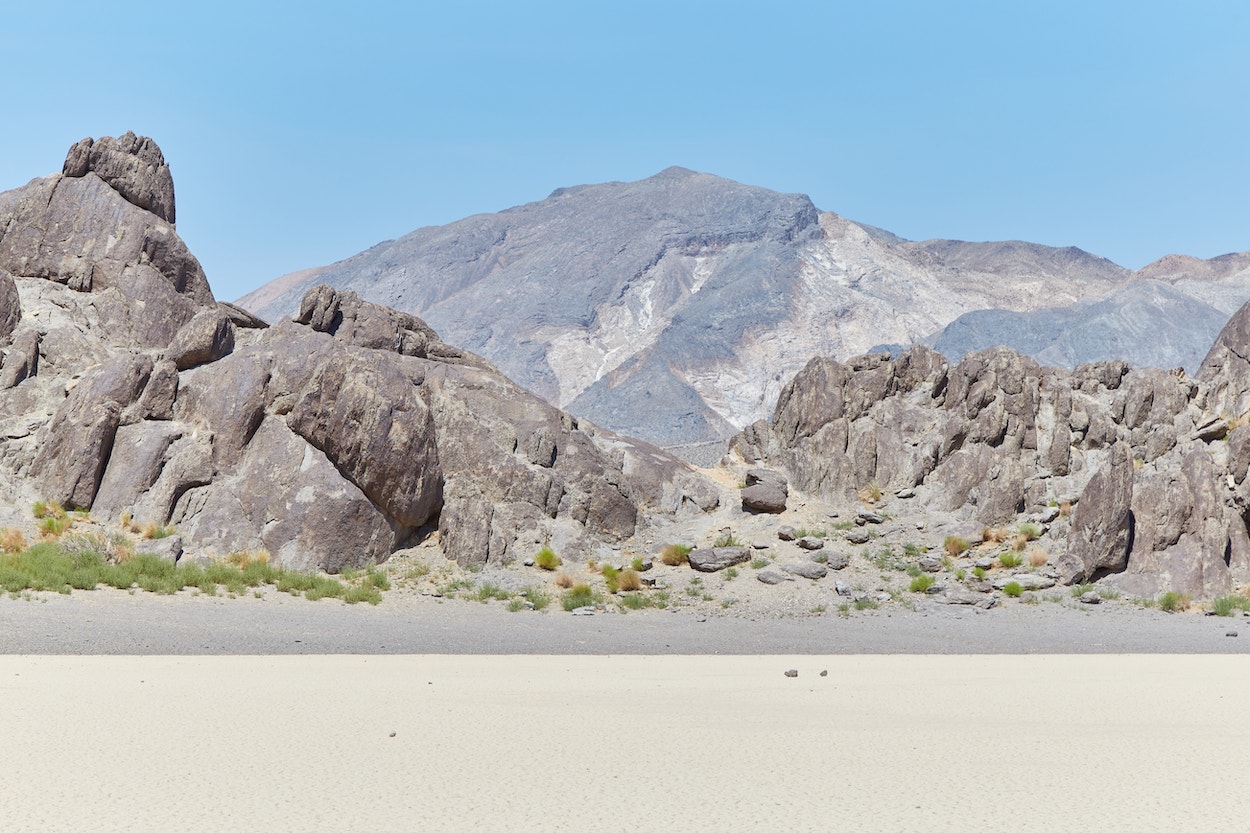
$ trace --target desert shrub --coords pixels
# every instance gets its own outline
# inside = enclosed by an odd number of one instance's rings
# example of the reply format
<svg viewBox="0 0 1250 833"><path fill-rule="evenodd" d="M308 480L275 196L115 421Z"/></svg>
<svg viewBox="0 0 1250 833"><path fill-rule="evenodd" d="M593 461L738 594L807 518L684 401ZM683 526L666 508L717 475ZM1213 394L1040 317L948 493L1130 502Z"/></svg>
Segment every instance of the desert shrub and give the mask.
<svg viewBox="0 0 1250 833"><path fill-rule="evenodd" d="M985 542L998 543L1005 541L1011 536L1008 530L1001 528L984 527L982 531L982 537Z"/></svg>
<svg viewBox="0 0 1250 833"><path fill-rule="evenodd" d="M1008 569L1017 567L1022 563L1023 559L1022 555L1013 551L1009 551L1000 554L997 558L1003 567Z"/></svg>
<svg viewBox="0 0 1250 833"><path fill-rule="evenodd" d="M573 585L573 579L566 572L562 571L555 576L554 583L561 588L571 588Z"/></svg>
<svg viewBox="0 0 1250 833"><path fill-rule="evenodd" d="M546 592L539 588L533 587L528 587L523 592L524 598L532 604L535 610L542 610L549 606L551 599Z"/></svg>
<svg viewBox="0 0 1250 833"><path fill-rule="evenodd" d="M1250 598L1234 594L1218 597L1211 602L1211 609L1214 614L1218 616L1233 616L1238 611L1250 610Z"/></svg>
<svg viewBox="0 0 1250 833"><path fill-rule="evenodd" d="M729 581L737 578L740 572L734 567L726 568L722 574L725 581Z"/></svg>
<svg viewBox="0 0 1250 833"><path fill-rule="evenodd" d="M604 578L606 587L609 593L616 594L619 588L619 578L620 572L616 567L609 565L604 565L602 569L602 574Z"/></svg>
<svg viewBox="0 0 1250 833"><path fill-rule="evenodd" d="M855 610L859 611L866 610L877 609L879 606L876 600L868 597L855 599L854 606Z"/></svg>
<svg viewBox="0 0 1250 833"><path fill-rule="evenodd" d="M987 574L986 570L981 567L974 567L973 571L973 575L976 579L980 580L984 580Z"/></svg>
<svg viewBox="0 0 1250 833"><path fill-rule="evenodd" d="M342 596L344 602L350 604L365 602L371 605L378 605L381 601L381 593L378 588L368 583L364 583L346 589Z"/></svg>
<svg viewBox="0 0 1250 833"><path fill-rule="evenodd" d="M1167 591L1158 598L1158 607L1165 612L1176 612L1186 610L1189 606L1191 600L1189 596L1175 591Z"/></svg>
<svg viewBox="0 0 1250 833"><path fill-rule="evenodd" d="M908 543L903 546L903 553L909 557L915 558L924 554L928 548L923 546L912 543Z"/></svg>
<svg viewBox="0 0 1250 833"><path fill-rule="evenodd" d="M750 563L750 568L758 570L764 568L770 563L769 559L757 556Z"/></svg>
<svg viewBox="0 0 1250 833"><path fill-rule="evenodd" d="M1025 554L1026 561L1030 566L1037 567L1044 566L1048 561L1048 553L1040 547L1035 546L1028 548Z"/></svg>
<svg viewBox="0 0 1250 833"><path fill-rule="evenodd" d="M24 551L27 547L27 543L23 534L19 529L13 528L6 528L0 535L0 552L8 554L15 554Z"/></svg>
<svg viewBox="0 0 1250 833"><path fill-rule="evenodd" d="M549 571L553 571L562 564L562 560L549 546L543 546L535 555L534 559L535 565L541 569Z"/></svg>
<svg viewBox="0 0 1250 833"><path fill-rule="evenodd" d="M935 584L935 580L934 576L925 574L914 577L910 583L909 588L912 592L918 592L922 593L928 590Z"/></svg>
<svg viewBox="0 0 1250 833"><path fill-rule="evenodd" d="M713 543L713 547L724 547L741 546L741 541L735 537L731 531L723 533L717 537Z"/></svg>
<svg viewBox="0 0 1250 833"><path fill-rule="evenodd" d="M44 519L50 517L64 519L67 513L61 504L55 501L38 500L33 504L32 513L36 519Z"/></svg>
<svg viewBox="0 0 1250 833"><path fill-rule="evenodd" d="M947 536L943 542L943 548L945 552L952 556L958 556L969 549L970 544L966 539L955 536Z"/></svg>
<svg viewBox="0 0 1250 833"><path fill-rule="evenodd" d="M142 534L144 538L151 539L160 539L168 537L174 534L176 530L173 526L152 523L148 523L143 528Z"/></svg>
<svg viewBox="0 0 1250 833"><path fill-rule="evenodd" d="M882 497L882 488L875 482L873 482L857 491L857 496L860 501L869 504L874 504L880 501Z"/></svg>
<svg viewBox="0 0 1250 833"><path fill-rule="evenodd" d="M63 512L59 515L53 514L45 514L39 522L38 526L42 537L46 539L55 539L59 537L72 527L72 522Z"/></svg>
<svg viewBox="0 0 1250 833"><path fill-rule="evenodd" d="M1059 503L1060 516L1065 517L1071 516L1072 505L1070 501L1064 501Z"/></svg>
<svg viewBox="0 0 1250 833"><path fill-rule="evenodd" d="M1012 581L1006 584L1003 588L1003 592L1007 595L1013 598L1021 596L1023 592L1023 587L1018 582Z"/></svg>
<svg viewBox="0 0 1250 833"><path fill-rule="evenodd" d="M598 600L589 585L584 583L577 583L562 594L561 603L564 610L571 611L581 607L594 606Z"/></svg>
<svg viewBox="0 0 1250 833"><path fill-rule="evenodd" d="M641 556L639 556L632 559L630 566L635 572L643 572L644 560Z"/></svg>
<svg viewBox="0 0 1250 833"><path fill-rule="evenodd" d="M1020 524L1017 528L1017 533L1026 537L1030 541L1035 540L1040 537L1042 533L1042 529L1040 525L1029 522Z"/></svg>
<svg viewBox="0 0 1250 833"><path fill-rule="evenodd" d="M632 568L621 570L617 578L618 588L622 591L636 591L641 589L642 585L641 577L638 571Z"/></svg>
<svg viewBox="0 0 1250 833"><path fill-rule="evenodd" d="M511 596L508 592L502 588L489 582L485 582L478 587L475 596L476 600L485 603L495 599L502 600L506 600Z"/></svg>
<svg viewBox="0 0 1250 833"><path fill-rule="evenodd" d="M687 563L687 557L692 548L684 544L670 544L661 549L660 558L663 564L670 566L678 566Z"/></svg>
<svg viewBox="0 0 1250 833"><path fill-rule="evenodd" d="M646 595L635 592L622 594L621 601L623 606L628 609L637 610L651 606L650 600Z"/></svg>

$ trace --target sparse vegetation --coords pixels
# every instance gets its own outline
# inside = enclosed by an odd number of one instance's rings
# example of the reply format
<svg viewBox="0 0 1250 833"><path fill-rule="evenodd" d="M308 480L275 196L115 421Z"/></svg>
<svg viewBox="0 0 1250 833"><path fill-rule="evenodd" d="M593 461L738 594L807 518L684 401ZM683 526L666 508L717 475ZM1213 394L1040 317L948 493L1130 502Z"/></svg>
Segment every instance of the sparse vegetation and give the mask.
<svg viewBox="0 0 1250 833"><path fill-rule="evenodd" d="M1211 603L1211 610L1215 615L1225 617L1235 615L1237 611L1245 611L1250 610L1250 599L1245 596L1235 594L1231 594L1216 598Z"/></svg>
<svg viewBox="0 0 1250 833"><path fill-rule="evenodd" d="M880 501L883 493L881 488L875 481L857 491L857 496L861 502L868 504L874 504Z"/></svg>
<svg viewBox="0 0 1250 833"><path fill-rule="evenodd" d="M544 546L535 554L534 559L535 566L547 571L553 571L562 565L562 560L549 546Z"/></svg>
<svg viewBox="0 0 1250 833"><path fill-rule="evenodd" d="M577 583L563 593L561 600L562 606L565 611L571 611L583 607L589 607L597 604L600 600L587 583Z"/></svg>
<svg viewBox="0 0 1250 833"><path fill-rule="evenodd" d="M732 531L722 533L713 543L713 547L726 547L741 546L742 542L733 535Z"/></svg>
<svg viewBox="0 0 1250 833"><path fill-rule="evenodd" d="M914 577L910 583L909 588L912 592L924 593L934 585L936 580L932 575L925 574Z"/></svg>
<svg viewBox="0 0 1250 833"><path fill-rule="evenodd" d="M603 565L601 572L604 579L606 587L609 593L614 595L618 592L619 586L619 576L620 572L616 567L609 565Z"/></svg>
<svg viewBox="0 0 1250 833"><path fill-rule="evenodd" d="M662 563L668 566L679 566L687 563L687 557L692 548L684 544L669 544L662 549L660 553L660 558Z"/></svg>
<svg viewBox="0 0 1250 833"><path fill-rule="evenodd" d="M1041 567L1048 563L1049 556L1047 552L1039 546L1029 547L1025 554L1025 557L1028 564L1033 567Z"/></svg>
<svg viewBox="0 0 1250 833"><path fill-rule="evenodd" d="M1026 537L1027 541L1033 541L1040 537L1043 531L1040 525L1029 522L1020 524L1017 528L1017 533Z"/></svg>
<svg viewBox="0 0 1250 833"><path fill-rule="evenodd" d="M877 609L879 606L876 600L868 597L864 597L855 600L854 605L855 610L860 611L873 609Z"/></svg>
<svg viewBox="0 0 1250 833"><path fill-rule="evenodd" d="M1059 503L1059 512L1061 517L1067 517L1071 514L1072 506L1071 501L1064 501Z"/></svg>
<svg viewBox="0 0 1250 833"><path fill-rule="evenodd" d="M0 552L7 554L15 554L24 551L28 546L25 538L23 534L19 529L13 528L6 528L0 535Z"/></svg>
<svg viewBox="0 0 1250 833"><path fill-rule="evenodd" d="M635 610L639 610L651 606L651 601L645 594L634 592L622 594L620 599L621 603L626 609Z"/></svg>
<svg viewBox="0 0 1250 833"><path fill-rule="evenodd" d="M928 548L923 546L918 545L911 543L903 545L904 554L910 557L915 558L920 556L927 552Z"/></svg>
<svg viewBox="0 0 1250 833"><path fill-rule="evenodd" d="M985 569L979 566L973 568L973 576L978 580L985 580L987 573Z"/></svg>
<svg viewBox="0 0 1250 833"><path fill-rule="evenodd" d="M750 563L750 568L757 570L761 569L767 566L770 562L767 558L756 556Z"/></svg>
<svg viewBox="0 0 1250 833"><path fill-rule="evenodd" d="M1157 602L1158 607L1165 612L1180 612L1188 609L1191 600L1189 596L1175 591L1167 591L1160 596Z"/></svg>
<svg viewBox="0 0 1250 833"><path fill-rule="evenodd" d="M1023 588L1021 584L1012 580L1003 587L1003 592L1010 597L1017 598L1021 596L1023 592Z"/></svg>
<svg viewBox="0 0 1250 833"><path fill-rule="evenodd" d="M943 542L943 548L946 553L952 556L959 556L970 548L970 544L966 539L955 536L947 536Z"/></svg>
<svg viewBox="0 0 1250 833"><path fill-rule="evenodd" d="M574 583L572 578L566 572L562 571L556 575L554 581L557 587L564 588L571 588Z"/></svg>
<svg viewBox="0 0 1250 833"><path fill-rule="evenodd" d="M1023 562L1023 556L1017 552L1010 551L999 554L998 559L1002 567L1009 569L1017 567Z"/></svg>
<svg viewBox="0 0 1250 833"><path fill-rule="evenodd" d="M149 523L143 527L142 536L147 539L163 539L176 533L175 527L161 524Z"/></svg>
<svg viewBox="0 0 1250 833"><path fill-rule="evenodd" d="M539 588L533 587L528 587L523 592L523 596L529 603L533 605L534 610L539 611L543 610L550 604L551 598L546 592Z"/></svg>
<svg viewBox="0 0 1250 833"><path fill-rule="evenodd" d="M730 581L737 578L740 572L734 567L728 567L722 574L725 581Z"/></svg>
<svg viewBox="0 0 1250 833"><path fill-rule="evenodd" d="M621 571L617 577L618 589L625 592L637 591L641 589L642 585L641 577L639 572L631 567Z"/></svg>

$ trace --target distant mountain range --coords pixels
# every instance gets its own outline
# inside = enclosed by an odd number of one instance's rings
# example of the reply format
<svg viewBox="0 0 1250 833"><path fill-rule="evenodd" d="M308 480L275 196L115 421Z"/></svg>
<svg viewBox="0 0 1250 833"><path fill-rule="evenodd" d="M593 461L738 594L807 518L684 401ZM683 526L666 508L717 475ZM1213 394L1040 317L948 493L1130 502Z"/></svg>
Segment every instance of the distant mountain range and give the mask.
<svg viewBox="0 0 1250 833"><path fill-rule="evenodd" d="M283 276L238 300L240 305L271 321L291 315L308 289L322 283L422 317L445 339L487 357L514 380L557 405L606 427L671 447L722 440L743 426L770 414L783 383L815 354L844 359L879 345L927 342L954 359L979 348L1006 344L1047 364L1066 365L1119 356L1144 365L1194 368L1231 313L1250 297L1250 252L1207 260L1170 255L1136 273L1077 248L1057 248L1022 242L911 241L817 208L807 196L780 193L677 167L641 181L561 188L542 201L412 232L334 264Z"/></svg>

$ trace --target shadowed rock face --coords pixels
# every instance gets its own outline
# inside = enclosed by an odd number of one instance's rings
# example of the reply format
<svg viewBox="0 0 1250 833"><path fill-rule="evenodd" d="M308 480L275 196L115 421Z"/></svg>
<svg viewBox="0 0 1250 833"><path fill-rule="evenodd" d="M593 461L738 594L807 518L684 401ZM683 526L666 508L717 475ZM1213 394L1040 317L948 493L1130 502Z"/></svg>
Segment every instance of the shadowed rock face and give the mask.
<svg viewBox="0 0 1250 833"><path fill-rule="evenodd" d="M333 570L382 561L396 548L438 526L446 555L464 563L507 560L547 542L588 551L632 535L643 512L699 512L716 504L716 490L686 465L651 447L584 425L505 380L486 360L446 344L420 319L324 286L306 293L298 320L270 327L247 313L215 302L198 264L174 231L172 181L156 143L129 134L119 139L84 140L72 149L63 173L0 196L0 398L0 508L28 506L37 497L91 510L103 521L130 513L137 521L175 524L191 557L211 557L264 547L280 565Z"/></svg>
<svg viewBox="0 0 1250 833"><path fill-rule="evenodd" d="M911 488L919 505L985 526L1006 525L1065 501L1076 505L1071 520L1059 519L1068 544L1055 565L1057 577L1070 583L1108 576L1126 592L1147 595L1169 588L1208 598L1250 581L1250 483L1250 428L1238 427L1250 412L1248 402L1250 330L1250 304L1227 325L1195 380L1178 371L1133 368L1123 361L1087 364L1070 371L1044 367L1004 347L972 353L953 366L927 347L913 347L895 359L883 354L857 357L845 363L815 358L783 389L771 422L754 423L734 438L730 448L745 461L784 468L796 487L842 501L874 482L886 492Z"/></svg>

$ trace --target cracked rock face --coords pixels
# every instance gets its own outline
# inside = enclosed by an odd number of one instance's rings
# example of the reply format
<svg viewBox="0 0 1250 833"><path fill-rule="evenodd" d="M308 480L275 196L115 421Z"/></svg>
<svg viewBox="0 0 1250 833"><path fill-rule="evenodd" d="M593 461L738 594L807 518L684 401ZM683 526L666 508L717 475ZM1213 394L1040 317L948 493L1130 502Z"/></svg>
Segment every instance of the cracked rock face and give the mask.
<svg viewBox="0 0 1250 833"><path fill-rule="evenodd" d="M216 303L201 269L173 228L173 184L156 143L130 133L118 139L85 140L71 149L63 172L0 195L0 516L15 518L38 497L91 510L103 522L128 514L141 523L175 524L185 552L200 559L265 548L277 564L334 571L381 561L397 548L438 528L445 555L466 564L522 558L545 543L588 552L630 536L645 516L701 512L715 505L719 492L694 471L662 451L580 422L512 384L484 359L448 344L417 317L364 301L352 293L314 286L301 303L301 318L272 327L239 309Z"/></svg>

